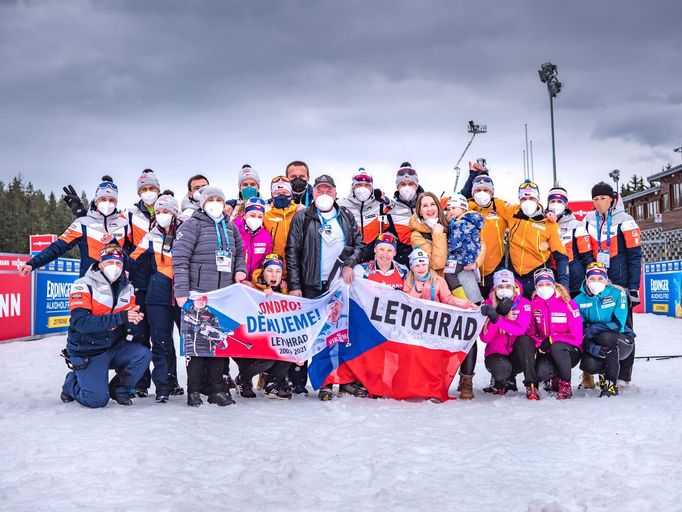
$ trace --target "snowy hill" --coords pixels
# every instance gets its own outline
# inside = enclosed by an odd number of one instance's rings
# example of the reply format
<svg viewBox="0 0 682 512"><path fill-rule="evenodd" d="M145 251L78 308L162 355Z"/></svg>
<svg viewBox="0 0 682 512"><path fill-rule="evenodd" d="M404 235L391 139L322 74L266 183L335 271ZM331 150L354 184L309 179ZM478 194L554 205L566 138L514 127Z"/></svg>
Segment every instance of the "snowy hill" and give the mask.
<svg viewBox="0 0 682 512"><path fill-rule="evenodd" d="M480 392L490 377L480 360L475 378L476 399L469 403L457 400L442 404L344 398L321 404L313 394L286 402L237 398L237 406L222 408L206 404L197 409L187 408L184 397L173 397L167 405L156 404L152 398L139 399L128 409L111 402L105 409L89 410L77 404L62 404L58 397L66 368L58 354L64 343L64 336L40 340L0 344L0 430L4 440L0 466L0 510L178 511L193 510L348 510L601 511L682 510L682 406L678 394L682 359L636 361L633 385L619 397L599 399L596 391L576 390L574 398L561 403L543 393L540 402L529 402L520 394L498 398ZM636 317L637 355L682 354L681 320L642 315ZM573 369L575 390L580 372Z"/></svg>

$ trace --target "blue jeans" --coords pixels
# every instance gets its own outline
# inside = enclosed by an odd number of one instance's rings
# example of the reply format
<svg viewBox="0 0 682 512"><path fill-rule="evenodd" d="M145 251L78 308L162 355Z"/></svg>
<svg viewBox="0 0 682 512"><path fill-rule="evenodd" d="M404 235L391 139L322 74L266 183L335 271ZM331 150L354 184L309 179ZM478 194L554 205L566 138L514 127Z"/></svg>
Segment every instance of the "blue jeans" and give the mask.
<svg viewBox="0 0 682 512"><path fill-rule="evenodd" d="M101 354L89 357L89 364L83 369L70 371L67 375L63 387L63 391L84 406L92 408L106 407L110 397L110 392L116 396L129 396L136 383L148 368L151 360L151 351L142 345L134 344L125 341ZM70 360L76 366L84 365L84 358L80 356L70 355ZM117 373L109 383L109 369L114 369Z"/></svg>

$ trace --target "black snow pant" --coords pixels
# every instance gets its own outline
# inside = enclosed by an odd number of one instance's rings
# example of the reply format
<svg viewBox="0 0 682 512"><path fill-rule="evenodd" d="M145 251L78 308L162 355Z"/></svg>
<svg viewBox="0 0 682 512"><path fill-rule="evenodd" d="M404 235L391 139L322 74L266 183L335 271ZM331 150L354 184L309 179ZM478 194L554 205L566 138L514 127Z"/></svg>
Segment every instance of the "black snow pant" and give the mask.
<svg viewBox="0 0 682 512"><path fill-rule="evenodd" d="M178 386L177 375L177 359L173 336L173 326L180 328L180 308L176 306L153 304L147 304L147 310L149 314L148 318L150 329L150 335L152 347L152 361L154 368L152 372L152 379L157 390L170 390Z"/></svg>
<svg viewBox="0 0 682 512"><path fill-rule="evenodd" d="M239 369L240 380L248 382L252 381L253 377L260 373L267 373L267 379L268 383L273 383L277 385L283 384L292 363L265 359L233 358Z"/></svg>
<svg viewBox="0 0 682 512"><path fill-rule="evenodd" d="M462 362L460 369L460 375L473 375L475 370L477 355L477 342L475 342L466 357Z"/></svg>
<svg viewBox="0 0 682 512"><path fill-rule="evenodd" d="M146 305L146 290L141 290L139 289L135 291L135 302L140 308L140 312L144 314L144 318L137 324L131 326L132 342L151 348L150 337L150 328ZM141 389L148 390L151 384L151 373L148 367L135 386L136 389Z"/></svg>
<svg viewBox="0 0 682 512"><path fill-rule="evenodd" d="M224 390L222 375L225 364L224 358L216 357L207 357L191 356L187 364L187 393L198 392L210 395Z"/></svg>
<svg viewBox="0 0 682 512"><path fill-rule="evenodd" d="M538 354L536 365L537 375L539 381L548 381L557 376L562 381L571 381L571 369L577 365L581 359L581 353L580 348L566 343L558 342L551 345L549 353L545 354Z"/></svg>
<svg viewBox="0 0 682 512"><path fill-rule="evenodd" d="M494 354L485 357L485 366L491 374L493 378L495 388L500 389L506 387L508 381L520 373L524 373L524 385L527 386L533 384L537 386L538 382L536 370L535 354L536 348L534 343L530 337L524 335L518 337L515 342L512 351L510 355Z"/></svg>
<svg viewBox="0 0 682 512"><path fill-rule="evenodd" d="M601 347L601 356L596 356L585 350L582 355L580 367L584 372L595 374L605 374L606 379L611 382L615 382L619 379L630 381L634 359L634 338L626 334L609 331L600 333L596 338L585 339L585 349L591 344L595 344Z"/></svg>

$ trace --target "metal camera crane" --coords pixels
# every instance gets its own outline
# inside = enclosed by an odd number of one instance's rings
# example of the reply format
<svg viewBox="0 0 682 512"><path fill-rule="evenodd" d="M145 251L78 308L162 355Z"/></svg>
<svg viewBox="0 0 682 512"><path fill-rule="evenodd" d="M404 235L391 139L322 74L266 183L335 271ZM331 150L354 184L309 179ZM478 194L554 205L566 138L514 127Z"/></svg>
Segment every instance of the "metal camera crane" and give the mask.
<svg viewBox="0 0 682 512"><path fill-rule="evenodd" d="M468 124L468 133L472 134L464 150L458 160L454 168L456 175L456 179L454 189L454 193L457 193L457 188L460 175L460 168L459 166L467 151L471 145L476 135L488 132L487 131L487 125L482 125L476 124L471 119Z"/></svg>

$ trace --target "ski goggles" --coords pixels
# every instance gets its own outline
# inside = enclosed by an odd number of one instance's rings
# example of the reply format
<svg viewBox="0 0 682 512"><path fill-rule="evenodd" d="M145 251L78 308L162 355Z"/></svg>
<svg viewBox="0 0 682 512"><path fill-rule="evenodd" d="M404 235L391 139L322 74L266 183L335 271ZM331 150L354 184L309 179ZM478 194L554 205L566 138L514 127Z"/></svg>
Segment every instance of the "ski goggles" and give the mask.
<svg viewBox="0 0 682 512"><path fill-rule="evenodd" d="M103 248L100 253L100 260L101 262L113 260L123 262L125 258L124 254L122 250L119 246L115 245L110 245Z"/></svg>
<svg viewBox="0 0 682 512"><path fill-rule="evenodd" d="M290 183L291 181L290 179L285 176L281 176L281 175L274 178L273 178L271 183L274 185L275 184L282 182L286 183Z"/></svg>
<svg viewBox="0 0 682 512"><path fill-rule="evenodd" d="M552 283L552 284L556 284L555 280L554 275L551 269L542 268L535 271L533 276L534 280L534 285L537 286L539 282L544 281L548 281Z"/></svg>
<svg viewBox="0 0 682 512"><path fill-rule="evenodd" d="M383 243L391 245L397 251L397 238L391 233L380 233L377 237L375 246L376 245Z"/></svg>
<svg viewBox="0 0 682 512"><path fill-rule="evenodd" d="M605 264L601 262L595 262L591 263L587 265L586 272L586 277L595 276L601 276L608 279L608 270Z"/></svg>
<svg viewBox="0 0 682 512"><path fill-rule="evenodd" d="M525 181L519 186L519 190L523 190L528 188L533 189L538 189L538 188L537 184L531 181Z"/></svg>
<svg viewBox="0 0 682 512"><path fill-rule="evenodd" d="M373 184L373 180L372 176L362 173L364 174L360 174L353 176L352 181L354 185L360 183L364 183L372 185Z"/></svg>
<svg viewBox="0 0 682 512"><path fill-rule="evenodd" d="M400 168L397 172L397 176L416 176L417 174L416 170L412 168L406 167L402 168Z"/></svg>
<svg viewBox="0 0 682 512"><path fill-rule="evenodd" d="M101 189L109 188L114 189L112 190L118 191L118 189L117 185L112 182L111 182L105 181L107 182L101 182L98 186L98 188L103 188Z"/></svg>
<svg viewBox="0 0 682 512"><path fill-rule="evenodd" d="M264 269L270 266L278 266L282 269L284 265L283 262L279 255L275 253L271 253L266 255L262 265L263 269Z"/></svg>

